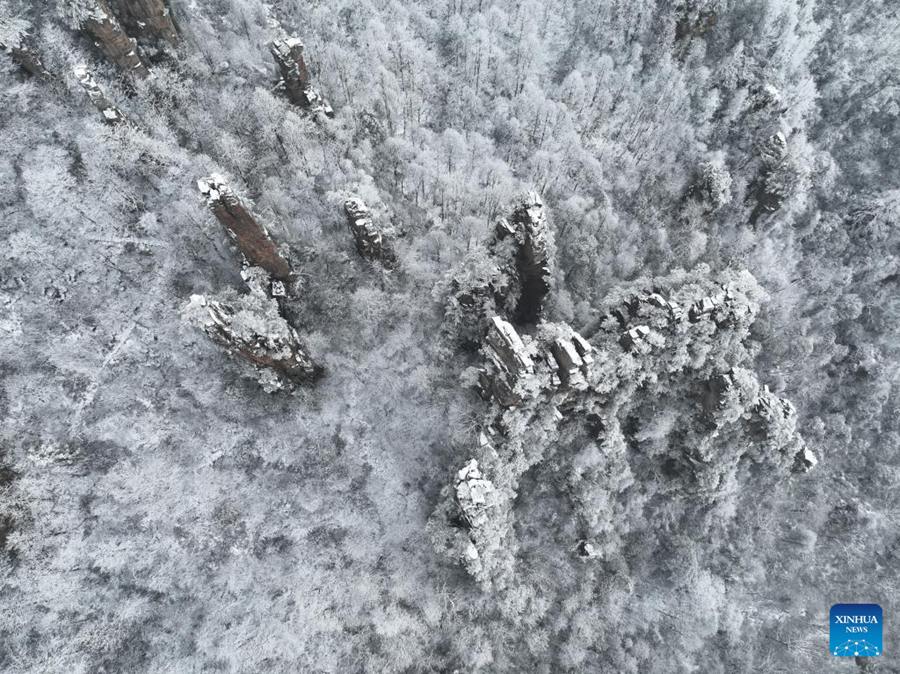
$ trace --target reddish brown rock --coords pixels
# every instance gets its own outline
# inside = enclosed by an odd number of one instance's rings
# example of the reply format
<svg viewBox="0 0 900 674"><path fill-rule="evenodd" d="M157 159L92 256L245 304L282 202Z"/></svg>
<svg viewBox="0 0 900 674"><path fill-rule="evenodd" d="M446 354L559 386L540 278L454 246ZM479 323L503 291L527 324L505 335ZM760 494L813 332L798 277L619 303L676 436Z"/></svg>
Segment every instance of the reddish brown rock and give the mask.
<svg viewBox="0 0 900 674"><path fill-rule="evenodd" d="M140 78L146 77L149 72L138 54L136 41L128 36L120 23L110 9L105 0L95 0L95 8L81 24L82 28L92 36L107 58L128 73Z"/></svg>
<svg viewBox="0 0 900 674"><path fill-rule="evenodd" d="M303 56L304 46L298 38L294 37L276 39L270 45L270 50L279 68L285 92L292 103L300 107L308 109L313 112L321 112L330 117L334 114L330 105L311 85L310 75Z"/></svg>
<svg viewBox="0 0 900 674"><path fill-rule="evenodd" d="M297 332L280 314L277 301L251 288L250 294L238 295L232 291L219 300L194 294L184 311L188 318L201 326L212 339L230 353L252 364L258 380L265 390L272 392L319 378L324 370L310 358Z"/></svg>
<svg viewBox="0 0 900 674"><path fill-rule="evenodd" d="M357 197L347 199L344 203L344 207L350 229L355 241L359 254L365 258L374 261L380 261L386 268L390 269L396 267L396 257L384 236L384 232L375 224L370 211L363 200Z"/></svg>
<svg viewBox="0 0 900 674"><path fill-rule="evenodd" d="M229 233L249 264L260 267L280 281L290 280L291 271L288 263L278 250L265 228L255 217L221 177L214 175L198 180L198 186L213 213Z"/></svg>
<svg viewBox="0 0 900 674"><path fill-rule="evenodd" d="M178 40L178 35L165 0L110 0L111 7L128 33L142 40L149 41L164 40L174 45Z"/></svg>

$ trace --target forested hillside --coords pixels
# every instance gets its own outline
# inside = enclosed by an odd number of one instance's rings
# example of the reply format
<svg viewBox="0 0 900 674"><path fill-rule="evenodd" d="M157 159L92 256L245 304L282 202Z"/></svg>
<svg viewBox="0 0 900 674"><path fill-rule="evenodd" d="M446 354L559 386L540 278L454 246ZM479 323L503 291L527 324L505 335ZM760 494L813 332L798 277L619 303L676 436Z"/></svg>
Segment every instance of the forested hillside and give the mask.
<svg viewBox="0 0 900 674"><path fill-rule="evenodd" d="M888 0L380 0L0 0L0 670L14 672L899 672L900 528L900 8ZM835 658L828 654L828 609L837 602L879 602L887 619L883 658Z"/></svg>

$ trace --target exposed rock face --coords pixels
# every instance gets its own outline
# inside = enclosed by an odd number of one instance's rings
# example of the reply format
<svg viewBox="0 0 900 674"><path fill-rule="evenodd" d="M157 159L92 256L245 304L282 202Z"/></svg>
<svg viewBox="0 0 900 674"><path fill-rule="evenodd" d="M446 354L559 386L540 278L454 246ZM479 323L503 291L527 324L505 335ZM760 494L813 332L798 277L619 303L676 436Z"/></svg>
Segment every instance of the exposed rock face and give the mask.
<svg viewBox="0 0 900 674"><path fill-rule="evenodd" d="M393 268L396 264L396 257L386 241L382 229L375 224L370 211L363 200L357 197L347 199L344 203L344 207L349 227L354 238L358 252L363 257L372 261L380 261L386 268Z"/></svg>
<svg viewBox="0 0 900 674"><path fill-rule="evenodd" d="M469 459L453 476L449 484L442 492L443 498L428 525L429 532L436 547L447 551L452 558L460 562L472 576L484 583L491 583L492 568L500 557L511 563L514 550L505 546L509 541L510 519L507 504L508 498L500 492L481 467L477 459ZM485 441L479 449L483 452L492 452L490 444Z"/></svg>
<svg viewBox="0 0 900 674"><path fill-rule="evenodd" d="M671 319L680 321L683 316L683 310L678 304L667 299L657 293L652 293L646 297L646 302L655 307L663 309L667 311Z"/></svg>
<svg viewBox="0 0 900 674"><path fill-rule="evenodd" d="M514 237L517 244L516 266L520 290L515 319L519 323L534 323L539 317L543 307L543 303L550 290L550 242L551 236L544 214L544 207L540 196L532 190L518 204L509 220L501 220L496 227L497 236L501 240L509 236Z"/></svg>
<svg viewBox="0 0 900 674"><path fill-rule="evenodd" d="M753 407L753 412L759 417L755 420L762 436L766 442L777 447L782 447L794 442L796 446L796 454L803 454L803 443L797 438L796 431L797 416L795 407L791 402L772 393L766 384L762 389Z"/></svg>
<svg viewBox="0 0 900 674"><path fill-rule="evenodd" d="M578 542L576 549L579 556L586 559L594 558L599 556L596 546L583 539Z"/></svg>
<svg viewBox="0 0 900 674"><path fill-rule="evenodd" d="M710 296L701 298L695 302L689 307L688 314L690 322L695 323L706 317L711 316L720 304L722 300L722 296Z"/></svg>
<svg viewBox="0 0 900 674"><path fill-rule="evenodd" d="M472 346L481 344L494 316L498 315L509 316L513 314L515 305L509 274L497 264L496 258L492 255L482 254L478 251L464 260L452 273L448 283L450 291L445 310L445 323L449 332L466 344Z"/></svg>
<svg viewBox="0 0 900 674"><path fill-rule="evenodd" d="M482 438L471 455L494 489L490 516L477 535L454 519L450 505L439 506L428 526L437 545L459 561L485 586L502 589L512 577L516 548L511 521L520 476L563 446L568 453L588 445L572 459L568 485L581 541L573 548L585 560L616 554L626 532L617 530L619 508L628 508L628 490L638 476L658 475L668 496L665 517L670 517L674 498L685 519L696 517L742 479L765 480L812 468L818 460L796 431L796 414L789 402L770 393L744 365L753 363L753 350L744 345L765 294L749 273L727 273L720 283L709 281L706 267L689 274L682 272L653 281L651 292L613 292L612 301L622 297L620 306L608 312L589 342L567 325L541 322L528 334L519 334L511 323L494 316L483 345L484 366L478 373L478 388L488 404L481 426ZM456 503L457 476L444 494L449 503ZM762 464L769 470L747 473L749 464Z"/></svg>
<svg viewBox="0 0 900 674"><path fill-rule="evenodd" d="M125 122L126 118L111 101L109 101L85 65L79 65L74 69L74 73L77 79L87 94L91 102L100 112L104 122L111 125L117 125Z"/></svg>
<svg viewBox="0 0 900 674"><path fill-rule="evenodd" d="M542 324L540 333L537 339L528 336L522 337L510 323L498 317L493 317L484 343L485 365L479 372L479 391L484 398L493 400L505 407L514 407L535 396L542 391L554 391L563 387L578 389L585 385L585 377L594 361L594 349L581 335L565 324Z"/></svg>
<svg viewBox="0 0 900 674"><path fill-rule="evenodd" d="M465 520L471 528L477 528L485 525L489 516L488 511L495 503L497 496L492 482L484 478L480 470L477 460L471 459L458 471L455 489L456 501Z"/></svg>
<svg viewBox="0 0 900 674"><path fill-rule="evenodd" d="M532 324L540 317L544 301L550 289L553 237L544 215L544 208L538 193L531 191L519 201L509 219L503 218L496 224L494 236L486 251L473 251L452 274L446 312L449 327L464 341L469 343L480 341L489 328L492 317L498 315L517 325Z"/></svg>
<svg viewBox="0 0 900 674"><path fill-rule="evenodd" d="M291 271L288 263L279 251L270 237L265 227L260 223L220 176L214 175L198 180L198 188L206 199L208 205L219 221L226 229L244 256L248 263L262 268L276 279L283 282L290 281Z"/></svg>
<svg viewBox="0 0 900 674"><path fill-rule="evenodd" d="M626 331L619 340L624 348L630 351L635 351L639 350L640 346L646 342L652 333L649 327L645 325L639 325Z"/></svg>
<svg viewBox="0 0 900 674"><path fill-rule="evenodd" d="M574 385L583 381L582 377L587 374L590 366L593 362L593 347L578 333L571 329L568 337L558 337L551 343L551 352L558 367L558 374L561 384Z"/></svg>
<svg viewBox="0 0 900 674"><path fill-rule="evenodd" d="M178 40L178 34L170 15L169 9L164 0L109 0L112 8L129 34L145 41L151 41L164 40L174 45Z"/></svg>
<svg viewBox="0 0 900 674"><path fill-rule="evenodd" d="M477 460L471 458L457 473L455 483L455 501L466 533L460 532L456 542L461 551L462 562L473 576L479 577L483 569L481 558L482 552L495 551L502 543L502 538L495 527L491 526L495 507L500 503L501 499L492 482L483 476Z"/></svg>
<svg viewBox="0 0 900 674"><path fill-rule="evenodd" d="M815 453L805 445L797 455L792 469L794 472L803 473L808 472L818 465L818 459Z"/></svg>
<svg viewBox="0 0 900 674"><path fill-rule="evenodd" d="M52 74L45 68L39 55L30 47L24 45L5 49L12 59L26 72L32 76L47 80L52 79ZM0 44L0 48L4 47Z"/></svg>
<svg viewBox="0 0 900 674"><path fill-rule="evenodd" d="M230 353L254 365L256 377L266 391L274 391L318 378L323 372L322 368L314 363L307 353L297 333L280 314L277 301L267 296L251 285L249 294L242 295L232 292L225 295L220 299L213 299L194 294L185 310L187 316L202 327L207 334Z"/></svg>
<svg viewBox="0 0 900 674"><path fill-rule="evenodd" d="M311 85L310 75L303 56L304 46L301 40L296 37L274 39L270 46L270 50L279 68L285 93L293 104L314 112L322 112L327 116L332 117L334 113L330 105Z"/></svg>
<svg viewBox="0 0 900 674"><path fill-rule="evenodd" d="M492 320L486 339L485 351L488 359L485 369L480 374L481 393L486 397L494 397L506 406L513 406L520 403L523 395L519 384L534 374L535 370L534 363L519 335L511 324L496 316Z"/></svg>
<svg viewBox="0 0 900 674"><path fill-rule="evenodd" d="M136 41L128 36L115 16L109 8L105 0L94 0L94 8L81 25L94 39L107 58L126 72L138 78L145 78L149 72L138 54Z"/></svg>

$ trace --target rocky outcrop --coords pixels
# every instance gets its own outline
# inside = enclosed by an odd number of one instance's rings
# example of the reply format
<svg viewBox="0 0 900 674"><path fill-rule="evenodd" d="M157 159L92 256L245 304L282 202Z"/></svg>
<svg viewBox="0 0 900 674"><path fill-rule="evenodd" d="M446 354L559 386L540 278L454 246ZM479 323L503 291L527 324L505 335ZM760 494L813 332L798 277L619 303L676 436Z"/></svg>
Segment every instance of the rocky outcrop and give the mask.
<svg viewBox="0 0 900 674"><path fill-rule="evenodd" d="M493 316L499 316L517 326L532 324L540 317L546 297L549 292L552 273L553 237L545 217L543 205L538 193L531 191L518 201L509 218L504 218L497 222L493 237L485 249L471 252L451 274L449 280L449 291L445 313L448 329L453 332L465 343L479 343L488 330Z"/></svg>
<svg viewBox="0 0 900 674"><path fill-rule="evenodd" d="M267 392L275 391L319 378L325 370L311 359L297 332L281 313L290 288L291 272L288 262L276 247L265 228L220 176L213 175L198 181L198 186L208 205L243 254L244 262L241 275L249 291L245 295L228 290L220 299L194 295L184 311L189 319L200 325L209 336L232 354L253 365L254 376Z"/></svg>
<svg viewBox="0 0 900 674"><path fill-rule="evenodd" d="M707 268L690 274L682 272L647 284L652 291L613 292L621 303L607 313L589 342L566 324L540 322L523 335L503 317L492 317L483 346L484 366L465 378L475 382L486 403L479 442L469 452L482 478L488 474L493 491L489 516L475 536L467 517L453 518L460 475L453 479L429 524L434 541L488 587L503 588L509 581L514 566L513 505L522 475L563 447L570 451L588 445L573 461L567 485L581 536L572 550L585 561L616 555L626 533L617 529L617 509L628 508L628 487L641 475L656 475L653 490L666 489L666 518L679 506L689 519L696 508L708 507L742 479L767 480L811 469L818 461L796 430L796 413L791 403L771 393L746 366L753 363L754 350L744 345L764 294L749 273L727 273L719 283L709 281ZM765 465L768 471L745 472L748 464ZM554 465L565 465L566 456L556 456Z"/></svg>
<svg viewBox="0 0 900 674"><path fill-rule="evenodd" d="M600 322L604 321L611 326L616 326L621 329L629 329L635 327L635 323L639 324L641 319L651 315L657 315L656 309L661 309L668 320L676 324L686 316L682 307L676 302L667 299L657 292L632 294L618 306L611 309Z"/></svg>
<svg viewBox="0 0 900 674"><path fill-rule="evenodd" d="M428 529L434 544L464 566L473 577L485 583L491 583L492 570L496 565L498 559L503 558L511 563L513 550L504 546L509 540L510 521L507 500L488 477L477 459L472 458L454 473L449 485L444 488L438 510L429 522ZM481 448L490 451L489 443Z"/></svg>
<svg viewBox="0 0 900 674"><path fill-rule="evenodd" d="M448 284L449 292L445 307L445 324L447 332L467 346L480 346L494 316L510 316L514 313L515 303L511 286L512 281L507 270L499 266L495 256L476 251L465 259L450 275Z"/></svg>
<svg viewBox="0 0 900 674"><path fill-rule="evenodd" d="M798 453L795 458L795 461L792 470L797 473L804 473L808 472L817 466L819 461L816 455L809 447L804 445L802 449Z"/></svg>
<svg viewBox="0 0 900 674"><path fill-rule="evenodd" d="M328 102L311 85L311 80L304 56L304 45L298 37L287 37L273 40L270 46L270 50L278 66L281 76L281 84L289 100L295 105L313 112L321 112L331 118L334 114L333 110Z"/></svg>
<svg viewBox="0 0 900 674"><path fill-rule="evenodd" d="M620 338L621 345L627 350L631 352L639 351L641 346L648 342L652 332L648 326L644 325L639 325L626 331Z"/></svg>
<svg viewBox="0 0 900 674"><path fill-rule="evenodd" d="M543 203L537 192L531 191L518 203L509 219L504 219L497 223L496 234L499 241L510 237L516 242L516 255L515 264L518 281L519 296L514 318L517 323L533 323L538 319L542 311L544 301L550 290L551 269L550 264L551 235L544 213Z"/></svg>
<svg viewBox="0 0 900 674"><path fill-rule="evenodd" d="M587 540L581 539L576 546L576 550L579 556L585 559L591 559L599 556L596 546Z"/></svg>
<svg viewBox="0 0 900 674"><path fill-rule="evenodd" d="M239 295L233 291L217 299L194 294L184 311L188 318L202 327L207 334L230 353L251 364L256 378L266 391L272 392L316 379L322 374L323 369L312 361L294 328L281 316L277 301L252 285L248 294Z"/></svg>
<svg viewBox="0 0 900 674"><path fill-rule="evenodd" d="M535 365L519 334L509 322L495 316L491 321L491 327L486 336L484 350L488 359L479 376L480 390L483 397L497 399L502 405L513 406L520 403L524 394L521 385L535 374Z"/></svg>
<svg viewBox="0 0 900 674"><path fill-rule="evenodd" d="M565 325L568 335L555 338L551 344L550 349L557 366L557 373L560 383L569 386L576 386L584 382L584 378L593 362L593 348L580 334ZM552 384L556 384L555 379Z"/></svg>
<svg viewBox="0 0 900 674"><path fill-rule="evenodd" d="M350 230L354 238L357 250L361 256L371 261L379 261L387 268L392 268L396 266L396 257L385 238L383 230L375 224L371 212L363 200L357 197L351 197L344 202L344 208Z"/></svg>
<svg viewBox="0 0 900 674"><path fill-rule="evenodd" d="M74 72L76 78L87 94L90 101L94 106L99 111L104 122L111 125L117 125L126 122L126 119L119 109L108 99L85 65L80 65L75 67Z"/></svg>
<svg viewBox="0 0 900 674"><path fill-rule="evenodd" d="M198 188L207 201L209 207L234 241L249 265L261 267L274 278L283 282L289 281L291 276L290 266L270 237L264 225L260 223L243 202L233 191L221 176L214 175L198 180Z"/></svg>
<svg viewBox="0 0 900 674"><path fill-rule="evenodd" d="M652 293L642 300L657 308L664 309L672 320L677 321L681 320L683 316L683 310L678 304L667 299L657 293Z"/></svg>
<svg viewBox="0 0 900 674"><path fill-rule="evenodd" d="M710 317L721 303L721 296L704 297L698 300L691 305L688 310L688 315L690 322L695 323L706 317Z"/></svg>
<svg viewBox="0 0 900 674"><path fill-rule="evenodd" d="M485 525L489 517L489 509L496 505L497 495L493 483L485 478L479 469L478 460L470 459L457 473L455 489L456 502L464 519L470 528L476 529Z"/></svg>
<svg viewBox="0 0 900 674"><path fill-rule="evenodd" d="M163 40L173 45L178 42L178 34L165 0L110 0L111 7L129 35L133 36L144 42L152 42Z"/></svg>
<svg viewBox="0 0 900 674"><path fill-rule="evenodd" d="M485 356L484 366L479 370L478 385L479 393L486 399L495 401L504 407L515 407L543 392L554 391L562 387L576 389L583 388L590 367L594 361L594 348L580 335L566 324L542 324L542 330L538 337L521 336L510 323L498 317L493 317L482 350Z"/></svg>
<svg viewBox="0 0 900 674"><path fill-rule="evenodd" d="M94 40L106 57L127 73L138 78L145 78L150 73L138 54L136 40L128 36L120 23L107 4L105 0L92 0L93 4L90 11L86 13L80 25Z"/></svg>

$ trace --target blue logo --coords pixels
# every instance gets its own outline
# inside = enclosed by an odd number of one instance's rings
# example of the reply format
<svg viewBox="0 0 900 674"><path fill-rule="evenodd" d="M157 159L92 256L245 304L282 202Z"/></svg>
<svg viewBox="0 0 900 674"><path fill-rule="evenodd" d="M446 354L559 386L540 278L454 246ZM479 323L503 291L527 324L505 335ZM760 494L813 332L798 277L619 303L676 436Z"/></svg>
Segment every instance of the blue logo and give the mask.
<svg viewBox="0 0 900 674"><path fill-rule="evenodd" d="M836 604L831 607L830 616L830 640L829 651L833 656L862 657L880 656L883 652L883 610L878 604Z"/></svg>

